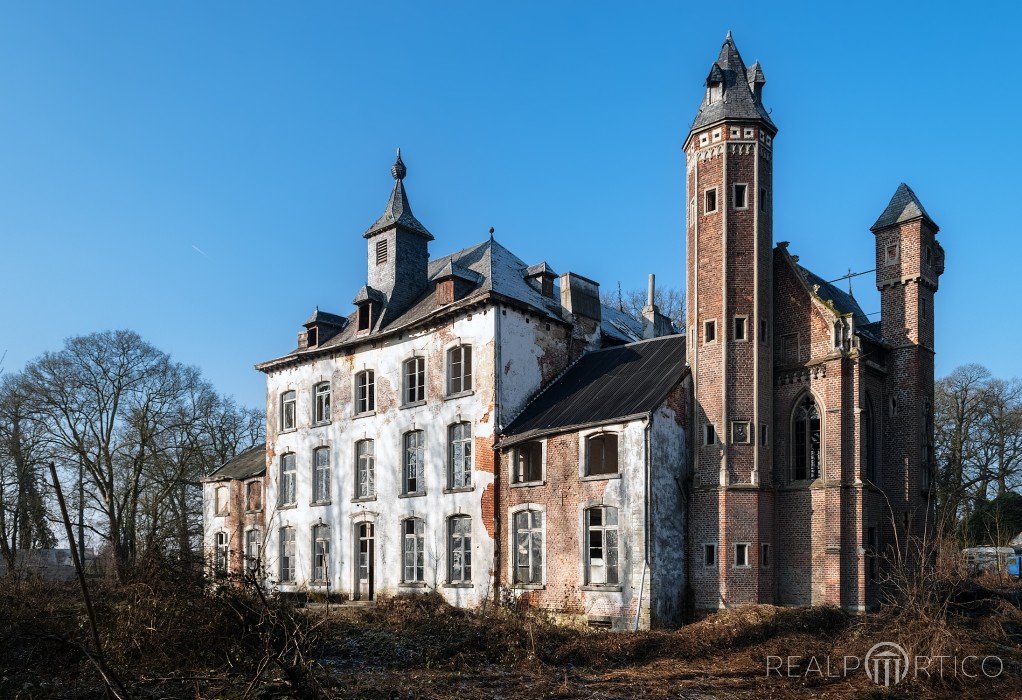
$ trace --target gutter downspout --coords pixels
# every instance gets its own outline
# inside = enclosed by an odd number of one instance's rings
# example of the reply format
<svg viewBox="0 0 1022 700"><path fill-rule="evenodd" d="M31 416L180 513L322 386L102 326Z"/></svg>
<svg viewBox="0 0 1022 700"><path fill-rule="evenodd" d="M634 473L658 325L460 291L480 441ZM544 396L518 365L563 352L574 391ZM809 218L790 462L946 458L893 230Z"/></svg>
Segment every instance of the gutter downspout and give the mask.
<svg viewBox="0 0 1022 700"><path fill-rule="evenodd" d="M644 474L645 478L644 491L644 547L643 568L640 580L640 588L634 623L634 631L638 631L644 593L646 572L650 570L650 547L651 541L650 530L651 468L651 435L652 411L645 416L644 439Z"/></svg>

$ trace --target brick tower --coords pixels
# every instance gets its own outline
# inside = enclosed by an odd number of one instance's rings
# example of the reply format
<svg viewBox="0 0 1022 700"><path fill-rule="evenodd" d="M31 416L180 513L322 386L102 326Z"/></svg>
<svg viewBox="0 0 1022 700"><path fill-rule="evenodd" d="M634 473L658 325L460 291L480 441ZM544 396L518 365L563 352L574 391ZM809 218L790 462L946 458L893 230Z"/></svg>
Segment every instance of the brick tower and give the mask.
<svg viewBox="0 0 1022 700"><path fill-rule="evenodd" d="M765 78L758 62L747 69L729 32L717 60L711 65L704 97L685 143L688 204L687 228L688 354L694 381L694 472L688 552L695 607L705 609L740 603L774 602L773 568L760 561L772 555L773 501L771 488L772 400L772 147L776 129L761 101Z"/></svg>

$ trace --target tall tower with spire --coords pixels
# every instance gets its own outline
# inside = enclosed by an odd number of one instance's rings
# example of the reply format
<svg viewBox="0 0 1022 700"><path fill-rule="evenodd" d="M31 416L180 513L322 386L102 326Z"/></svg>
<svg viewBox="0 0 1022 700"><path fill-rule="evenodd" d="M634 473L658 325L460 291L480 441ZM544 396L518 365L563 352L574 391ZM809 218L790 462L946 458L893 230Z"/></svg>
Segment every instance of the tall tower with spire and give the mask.
<svg viewBox="0 0 1022 700"><path fill-rule="evenodd" d="M688 355L694 382L694 474L689 543L692 590L697 608L774 600L772 569L761 562L772 548L773 503L771 487L772 401L772 151L776 128L761 100L765 78L758 62L747 68L729 32L706 78L704 96L685 142L687 197L687 313Z"/></svg>

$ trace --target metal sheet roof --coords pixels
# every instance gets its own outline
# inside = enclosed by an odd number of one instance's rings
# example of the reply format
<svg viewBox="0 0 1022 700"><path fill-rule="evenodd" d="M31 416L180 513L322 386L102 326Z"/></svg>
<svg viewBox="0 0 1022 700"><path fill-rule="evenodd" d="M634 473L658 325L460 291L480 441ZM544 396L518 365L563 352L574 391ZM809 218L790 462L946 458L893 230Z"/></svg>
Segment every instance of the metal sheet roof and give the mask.
<svg viewBox="0 0 1022 700"><path fill-rule="evenodd" d="M264 442L243 451L225 463L208 477L208 481L219 481L231 479L242 480L265 474L266 464L266 447Z"/></svg>

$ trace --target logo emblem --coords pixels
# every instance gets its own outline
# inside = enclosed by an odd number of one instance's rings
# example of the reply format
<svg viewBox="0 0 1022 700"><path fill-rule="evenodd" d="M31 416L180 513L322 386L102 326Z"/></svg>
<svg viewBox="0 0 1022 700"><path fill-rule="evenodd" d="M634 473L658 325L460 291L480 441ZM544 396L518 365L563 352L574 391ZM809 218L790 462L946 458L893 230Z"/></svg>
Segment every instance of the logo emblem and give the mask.
<svg viewBox="0 0 1022 700"><path fill-rule="evenodd" d="M865 656L865 670L867 675L875 684L889 687L897 684L906 678L909 670L909 655L899 644L888 642L880 642L872 647Z"/></svg>

